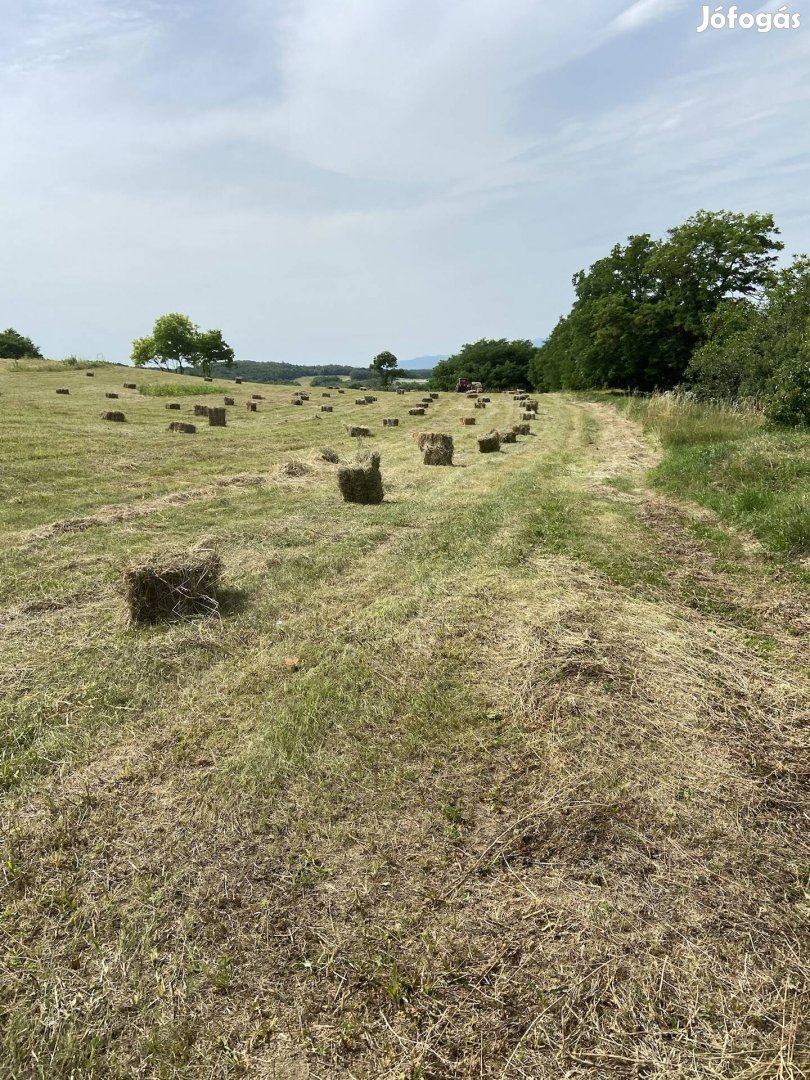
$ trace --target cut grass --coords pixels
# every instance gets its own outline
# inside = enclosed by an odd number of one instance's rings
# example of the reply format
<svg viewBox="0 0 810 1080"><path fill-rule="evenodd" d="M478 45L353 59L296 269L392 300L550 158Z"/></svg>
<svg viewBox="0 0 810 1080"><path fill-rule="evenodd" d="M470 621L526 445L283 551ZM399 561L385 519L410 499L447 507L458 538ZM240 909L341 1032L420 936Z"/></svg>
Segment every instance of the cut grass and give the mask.
<svg viewBox="0 0 810 1080"><path fill-rule="evenodd" d="M4 428L4 507L15 501L0 550L0 713L3 958L0 964L0 1062L13 1080L289 1077L421 1078L645 1076L686 1080L800 1080L807 1071L808 889L804 641L788 629L806 613L807 595L718 526L647 490L643 471L655 458L629 423L606 408L549 396L532 436L484 457L457 422L468 403L443 394L436 421L456 434L456 468L423 469L404 396L361 408L335 397L336 415L312 421L317 405L291 408L288 388L261 387L260 412L201 435L192 453L167 437L162 401L133 394L126 438L95 423L96 399L121 372L71 383L71 396L55 405L47 372L33 382L0 366L9 422ZM221 619L129 629L117 587L121 566L158 546L189 547L205 541L225 560ZM353 453L345 423L398 414L400 429L375 428L388 495L381 506L343 505L322 445ZM495 427L511 423L516 406L497 394L490 407ZM292 455L309 467L301 476L282 472ZM32 419L44 428L30 455Z"/></svg>
<svg viewBox="0 0 810 1080"><path fill-rule="evenodd" d="M143 383L138 385L138 392L143 396L166 397L172 398L177 397L222 394L222 386L206 383L201 379L195 379L190 377L187 381L179 383Z"/></svg>

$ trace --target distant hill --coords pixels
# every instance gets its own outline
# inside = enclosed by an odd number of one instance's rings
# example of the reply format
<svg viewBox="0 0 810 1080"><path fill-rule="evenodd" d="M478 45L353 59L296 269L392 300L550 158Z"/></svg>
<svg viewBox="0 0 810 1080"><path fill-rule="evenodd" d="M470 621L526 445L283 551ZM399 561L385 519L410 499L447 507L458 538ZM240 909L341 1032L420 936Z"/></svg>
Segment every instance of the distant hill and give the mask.
<svg viewBox="0 0 810 1080"><path fill-rule="evenodd" d="M438 355L426 355L399 362L399 368L406 370L432 370L439 362L448 358L446 354Z"/></svg>

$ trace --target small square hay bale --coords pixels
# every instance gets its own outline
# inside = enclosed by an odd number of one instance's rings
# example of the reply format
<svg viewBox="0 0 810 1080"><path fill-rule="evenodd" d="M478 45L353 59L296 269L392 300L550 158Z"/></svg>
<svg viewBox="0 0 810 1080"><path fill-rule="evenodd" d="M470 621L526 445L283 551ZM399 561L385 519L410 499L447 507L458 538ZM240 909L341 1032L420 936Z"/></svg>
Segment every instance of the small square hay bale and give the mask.
<svg viewBox="0 0 810 1080"><path fill-rule="evenodd" d="M381 456L376 451L368 455L358 458L358 463L354 466L341 466L338 472L338 485L344 501L363 504L380 504L383 500L384 494L381 474L379 466Z"/></svg>
<svg viewBox="0 0 810 1080"><path fill-rule="evenodd" d="M333 405L321 405L320 410L323 413L333 413Z"/></svg>
<svg viewBox="0 0 810 1080"><path fill-rule="evenodd" d="M144 563L132 565L124 570L123 587L129 611L130 622L136 624L156 624L161 622L215 615L219 608L217 591L223 563L215 551L208 549L198 549L185 553L158 553Z"/></svg>
<svg viewBox="0 0 810 1080"><path fill-rule="evenodd" d="M368 437L370 434L370 428L363 426L349 426L347 428L348 434L352 437Z"/></svg>
<svg viewBox="0 0 810 1080"><path fill-rule="evenodd" d="M95 373L91 371L86 371L85 374L88 377L94 377L94 375Z"/></svg>
<svg viewBox="0 0 810 1080"><path fill-rule="evenodd" d="M532 411L523 411L520 418L524 421L531 421L536 419L536 413Z"/></svg>
<svg viewBox="0 0 810 1080"><path fill-rule="evenodd" d="M539 407L539 399L529 399L524 402L523 408L529 411L536 411Z"/></svg>
<svg viewBox="0 0 810 1080"><path fill-rule="evenodd" d="M465 426L474 426L476 423L476 417L461 417L460 420L461 424Z"/></svg>
<svg viewBox="0 0 810 1080"><path fill-rule="evenodd" d="M213 381L212 378L208 377L204 377L204 382L205 382L209 383Z"/></svg>
<svg viewBox="0 0 810 1080"><path fill-rule="evenodd" d="M465 395L469 399L473 399L473 400L478 398L478 393L476 392L469 392Z"/></svg>
<svg viewBox="0 0 810 1080"><path fill-rule="evenodd" d="M397 388L396 393L399 395L404 395L406 391L405 390L404 388Z"/></svg>
<svg viewBox="0 0 810 1080"><path fill-rule="evenodd" d="M137 389L137 384L135 383L125 383L124 382L123 387L127 389Z"/></svg>
<svg viewBox="0 0 810 1080"><path fill-rule="evenodd" d="M376 396L366 395L365 398L365 402L368 404L373 404L378 400Z"/></svg>
<svg viewBox="0 0 810 1080"><path fill-rule="evenodd" d="M360 399L355 399L355 405L362 406L366 406L367 402L365 398L358 398Z"/></svg>
<svg viewBox="0 0 810 1080"><path fill-rule="evenodd" d="M487 404L491 403L491 398L489 397L482 397L479 399L482 403Z"/></svg>
<svg viewBox="0 0 810 1080"><path fill-rule="evenodd" d="M326 398L330 398L331 397L331 393L327 391L323 391L325 392L322 392L322 397Z"/></svg>
<svg viewBox="0 0 810 1080"><path fill-rule="evenodd" d="M516 443L517 439L516 433L512 430L511 431L505 432L500 433L500 439L501 443L510 443L508 444Z"/></svg>
<svg viewBox="0 0 810 1080"><path fill-rule="evenodd" d="M257 404L253 401L248 401L246 405L247 410L251 412L257 412Z"/></svg>
<svg viewBox="0 0 810 1080"><path fill-rule="evenodd" d="M118 399L119 397L118 393L114 392L106 392L105 394L105 398L110 399Z"/></svg>
<svg viewBox="0 0 810 1080"><path fill-rule="evenodd" d="M418 407L409 409L409 415L414 416L424 416L426 411L424 407Z"/></svg>
<svg viewBox="0 0 810 1080"><path fill-rule="evenodd" d="M389 418L383 418L383 427L399 427L399 418Z"/></svg>
<svg viewBox="0 0 810 1080"><path fill-rule="evenodd" d="M500 437L497 431L492 431L483 436L478 437L477 442L480 453L491 453L500 450Z"/></svg>
<svg viewBox="0 0 810 1080"><path fill-rule="evenodd" d="M429 395L431 399L435 400L439 399L439 393L437 392L431 392L430 395Z"/></svg>
<svg viewBox="0 0 810 1080"><path fill-rule="evenodd" d="M343 389L338 389L338 394L345 394L345 390Z"/></svg>
<svg viewBox="0 0 810 1080"><path fill-rule="evenodd" d="M424 465L447 466L452 466L454 445L452 435L439 433L424 433L425 437L420 446L423 451L423 461Z"/></svg>
<svg viewBox="0 0 810 1080"><path fill-rule="evenodd" d="M259 394L252 394L251 396L252 400L259 401L259 400L263 400L263 395Z"/></svg>
<svg viewBox="0 0 810 1080"><path fill-rule="evenodd" d="M168 425L168 429L170 432L179 433L194 434L197 430L196 425L190 423L178 421L173 421Z"/></svg>
<svg viewBox="0 0 810 1080"><path fill-rule="evenodd" d="M516 435L525 436L529 435L531 432L530 424L526 423L521 423L513 426L512 430Z"/></svg>
<svg viewBox="0 0 810 1080"><path fill-rule="evenodd" d="M225 406L221 407L210 407L208 410L208 420L210 426L217 426L224 427L227 423L227 416Z"/></svg>
<svg viewBox="0 0 810 1080"><path fill-rule="evenodd" d="M70 392L68 388L57 388L55 392L58 395L69 395Z"/></svg>
<svg viewBox="0 0 810 1080"><path fill-rule="evenodd" d="M486 409L486 403L481 400L476 400L474 404L474 409Z"/></svg>
<svg viewBox="0 0 810 1080"><path fill-rule="evenodd" d="M302 406L303 404L303 400L297 397L293 397L291 400L292 405L297 406Z"/></svg>
<svg viewBox="0 0 810 1080"><path fill-rule="evenodd" d="M242 381L244 381L240 378L235 378L234 380L235 384L242 384Z"/></svg>
<svg viewBox="0 0 810 1080"><path fill-rule="evenodd" d="M165 408L168 410L179 410L182 408L180 403L171 402L166 404Z"/></svg>
<svg viewBox="0 0 810 1080"><path fill-rule="evenodd" d="M528 399L528 395L524 393L516 393L513 397L513 401L524 401Z"/></svg>
<svg viewBox="0 0 810 1080"><path fill-rule="evenodd" d="M309 394L305 392L299 392L298 395L301 401L308 401L309 399Z"/></svg>
<svg viewBox="0 0 810 1080"><path fill-rule="evenodd" d="M199 404L195 404L193 408L193 414L198 417L204 417L208 416L209 412L209 407L205 405Z"/></svg>
<svg viewBox="0 0 810 1080"><path fill-rule="evenodd" d="M100 419L115 422L125 422L126 418L124 412L114 411L105 411L100 414Z"/></svg>
<svg viewBox="0 0 810 1080"><path fill-rule="evenodd" d="M224 399L224 406L233 406L235 403L235 399L231 397L225 396Z"/></svg>
<svg viewBox="0 0 810 1080"><path fill-rule="evenodd" d="M327 447L322 447L320 454L321 459L329 463L335 464L339 463L339 455L334 449Z"/></svg>

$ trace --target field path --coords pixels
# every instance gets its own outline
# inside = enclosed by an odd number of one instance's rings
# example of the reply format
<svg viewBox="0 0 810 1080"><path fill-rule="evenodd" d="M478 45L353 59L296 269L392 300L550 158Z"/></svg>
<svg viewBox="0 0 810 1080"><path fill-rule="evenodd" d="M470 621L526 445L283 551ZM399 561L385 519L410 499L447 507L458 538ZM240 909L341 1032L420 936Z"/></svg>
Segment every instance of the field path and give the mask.
<svg viewBox="0 0 810 1080"><path fill-rule="evenodd" d="M601 1078L799 1080L810 1069L808 702L808 597L748 539L722 527L705 511L661 497L647 478L660 452L610 406L545 396L532 435L494 455L475 454L474 435L457 425L470 403L444 394L428 426L457 433L457 469L422 468L407 429L379 435L388 496L381 507L345 507L318 449L341 432L285 412L289 390L271 390L261 428L233 425L233 449L189 466L136 471L142 498L161 512L116 516L113 477L126 471L112 444L94 492L77 487L69 515L53 514L48 473L33 478L46 506L20 506L6 560L0 690L4 706L3 897L0 1055L13 1077L274 1078ZM121 563L158 543L202 540L223 550L229 594L220 621L137 631L125 628L115 584ZM126 434L128 459L145 459L150 402ZM511 399L495 398L486 421L501 427L515 417ZM30 535L70 516L99 519L87 528ZM291 455L309 468L289 481L277 470ZM268 478L260 486L225 482L244 475ZM171 502L185 485L196 497Z"/></svg>

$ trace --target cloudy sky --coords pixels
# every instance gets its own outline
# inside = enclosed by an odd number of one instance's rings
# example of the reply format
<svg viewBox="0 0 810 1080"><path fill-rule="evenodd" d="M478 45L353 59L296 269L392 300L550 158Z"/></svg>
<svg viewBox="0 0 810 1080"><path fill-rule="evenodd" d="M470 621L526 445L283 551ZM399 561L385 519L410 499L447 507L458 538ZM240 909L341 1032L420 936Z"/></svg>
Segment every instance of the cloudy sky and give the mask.
<svg viewBox="0 0 810 1080"><path fill-rule="evenodd" d="M703 5L690 0L164 0L0 0L0 326L14 325L49 354L127 359L132 338L148 332L157 314L182 310L203 326L218 326L242 359L365 363L383 348L401 357L448 352L479 336L541 337L571 304L570 276L632 232L660 233L699 208L772 211L790 253L810 249L810 0L790 3L806 24L796 31L697 31Z"/></svg>

